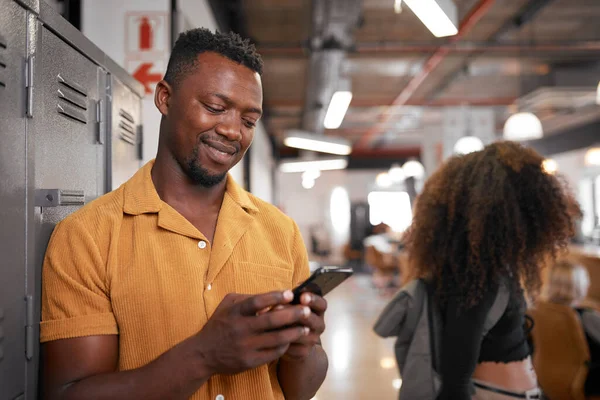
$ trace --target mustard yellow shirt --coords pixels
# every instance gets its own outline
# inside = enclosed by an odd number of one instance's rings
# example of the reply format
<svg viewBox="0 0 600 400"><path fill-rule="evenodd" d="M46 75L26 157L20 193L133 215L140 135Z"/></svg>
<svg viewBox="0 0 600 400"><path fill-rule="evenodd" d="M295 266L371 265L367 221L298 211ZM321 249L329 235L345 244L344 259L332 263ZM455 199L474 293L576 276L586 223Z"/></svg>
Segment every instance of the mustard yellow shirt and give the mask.
<svg viewBox="0 0 600 400"><path fill-rule="evenodd" d="M178 212L160 199L151 180L152 160L118 189L97 199L66 218L56 226L46 253L43 270L41 342L92 335L119 335L119 370L135 369L150 362L180 342L200 331L227 293L255 294L292 288L309 276L309 270L306 250L297 225L275 207L246 192L228 176L227 187L212 243ZM276 362L233 376L214 376L193 395L192 399L215 399L220 393L226 399L284 399L276 374Z"/></svg>

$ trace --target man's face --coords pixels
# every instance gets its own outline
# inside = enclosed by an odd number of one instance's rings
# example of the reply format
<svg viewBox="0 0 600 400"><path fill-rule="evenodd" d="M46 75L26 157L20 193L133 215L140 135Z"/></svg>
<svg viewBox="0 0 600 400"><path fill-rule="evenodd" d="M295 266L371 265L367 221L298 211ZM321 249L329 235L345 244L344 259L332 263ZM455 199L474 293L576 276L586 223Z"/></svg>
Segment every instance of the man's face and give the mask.
<svg viewBox="0 0 600 400"><path fill-rule="evenodd" d="M214 186L223 180L229 170L239 162L252 142L254 135L254 128L262 113L262 88L260 76L250 69L213 52L207 52L199 55L196 69L188 73L170 90L163 87L157 90L157 106L165 118L168 136L165 144L188 176L194 182L206 187Z"/></svg>

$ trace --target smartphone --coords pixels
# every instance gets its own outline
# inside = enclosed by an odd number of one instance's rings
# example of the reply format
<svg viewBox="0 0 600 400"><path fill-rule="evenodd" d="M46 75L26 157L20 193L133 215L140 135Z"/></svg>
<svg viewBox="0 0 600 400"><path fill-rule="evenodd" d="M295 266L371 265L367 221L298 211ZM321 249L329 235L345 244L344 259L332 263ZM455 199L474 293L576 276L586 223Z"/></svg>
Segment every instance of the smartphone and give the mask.
<svg viewBox="0 0 600 400"><path fill-rule="evenodd" d="M309 278L293 290L294 298L291 304L299 304L301 293L308 292L316 294L320 296L324 296L334 289L353 274L353 270L350 268L323 266L325 267L320 267L313 272Z"/></svg>

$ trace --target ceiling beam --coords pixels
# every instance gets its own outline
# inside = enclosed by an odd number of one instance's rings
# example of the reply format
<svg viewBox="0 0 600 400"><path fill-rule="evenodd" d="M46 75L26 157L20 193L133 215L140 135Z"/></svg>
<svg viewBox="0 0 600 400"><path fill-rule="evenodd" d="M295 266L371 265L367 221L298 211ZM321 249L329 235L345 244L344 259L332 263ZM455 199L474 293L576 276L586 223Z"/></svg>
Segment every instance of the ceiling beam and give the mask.
<svg viewBox="0 0 600 400"><path fill-rule="evenodd" d="M540 153L546 156L551 156L566 152L585 148L599 144L599 138L598 133L600 130L600 121L597 120L590 123L575 127L571 127L559 133L547 136L540 139L526 142L524 144L530 146Z"/></svg>
<svg viewBox="0 0 600 400"><path fill-rule="evenodd" d="M583 52L596 54L600 52L600 41L578 41L526 43L500 43L493 41L486 42L471 42L449 43L440 45L433 43L416 43L412 44L403 42L369 42L357 43L350 55L374 57L384 55L401 55L432 53L443 47L450 53L461 54L485 53L504 54L516 53L524 57L532 57L552 53L572 53ZM257 48L259 53L265 58L294 57L304 58L308 55L307 50L300 45L280 45L258 44Z"/></svg>
<svg viewBox="0 0 600 400"><path fill-rule="evenodd" d="M449 53L448 49L442 47L435 51L433 55L426 61L422 70L415 76L411 80L386 110L382 114L381 122L375 125L364 135L361 138L356 145L356 147L368 147L372 138L381 133L383 127L391 117L391 110L395 106L401 106L406 104L431 73L442 63ZM453 43L459 40L470 31L477 23L491 8L496 0L480 0L470 11L461 23L457 34L449 40Z"/></svg>
<svg viewBox="0 0 600 400"><path fill-rule="evenodd" d="M417 106L440 107L466 105L475 106L506 106L511 104L517 99L514 97L501 97L497 98L481 98L477 99L469 98L442 98L433 100L419 99L412 99L405 102L402 106ZM389 112L393 114L392 112L396 105L389 106L389 98L384 99L380 98L353 98L349 108L385 107L391 108ZM299 99L271 99L265 102L265 106L269 108L286 107L303 107L303 101Z"/></svg>

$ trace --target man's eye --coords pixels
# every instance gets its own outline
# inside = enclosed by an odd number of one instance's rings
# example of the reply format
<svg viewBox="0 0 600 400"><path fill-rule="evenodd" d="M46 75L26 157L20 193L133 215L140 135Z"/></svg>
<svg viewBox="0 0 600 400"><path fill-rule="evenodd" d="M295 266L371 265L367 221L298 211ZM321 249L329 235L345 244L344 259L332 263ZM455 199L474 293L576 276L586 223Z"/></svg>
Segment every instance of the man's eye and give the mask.
<svg viewBox="0 0 600 400"><path fill-rule="evenodd" d="M224 111L224 109L212 107L208 105L205 105L205 107L209 112L214 113L219 113Z"/></svg>
<svg viewBox="0 0 600 400"><path fill-rule="evenodd" d="M256 124L254 122L246 120L244 120L244 124L249 128L254 128Z"/></svg>

